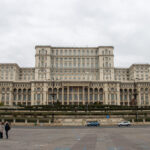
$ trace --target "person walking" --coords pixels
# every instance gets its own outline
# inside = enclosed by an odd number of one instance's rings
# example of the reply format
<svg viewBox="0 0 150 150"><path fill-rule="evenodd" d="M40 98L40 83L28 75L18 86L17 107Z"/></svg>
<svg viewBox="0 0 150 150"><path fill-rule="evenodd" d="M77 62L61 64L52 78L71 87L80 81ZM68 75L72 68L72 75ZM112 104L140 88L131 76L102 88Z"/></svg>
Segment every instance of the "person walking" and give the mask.
<svg viewBox="0 0 150 150"><path fill-rule="evenodd" d="M0 139L4 138L3 137L3 133L4 127L2 122L0 122Z"/></svg>
<svg viewBox="0 0 150 150"><path fill-rule="evenodd" d="M5 129L6 137L8 140L8 131L10 130L10 126L8 122L5 123Z"/></svg>

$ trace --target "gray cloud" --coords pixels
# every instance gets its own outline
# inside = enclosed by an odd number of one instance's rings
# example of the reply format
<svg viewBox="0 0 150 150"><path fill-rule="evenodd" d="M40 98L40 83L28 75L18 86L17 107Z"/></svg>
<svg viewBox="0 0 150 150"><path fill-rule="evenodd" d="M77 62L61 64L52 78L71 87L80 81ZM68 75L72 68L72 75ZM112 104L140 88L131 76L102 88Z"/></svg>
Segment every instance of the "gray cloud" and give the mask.
<svg viewBox="0 0 150 150"><path fill-rule="evenodd" d="M35 52L34 48L36 44L58 46L88 46L109 45L113 45L115 48L115 66L120 67L129 67L133 63L150 63L150 55L149 51L150 43L149 41L150 37L150 32L149 28L150 24L150 11L149 7L150 3L149 0L81 0L32 0L0 0L0 62L13 62L17 63L21 66L34 66L34 56Z"/></svg>

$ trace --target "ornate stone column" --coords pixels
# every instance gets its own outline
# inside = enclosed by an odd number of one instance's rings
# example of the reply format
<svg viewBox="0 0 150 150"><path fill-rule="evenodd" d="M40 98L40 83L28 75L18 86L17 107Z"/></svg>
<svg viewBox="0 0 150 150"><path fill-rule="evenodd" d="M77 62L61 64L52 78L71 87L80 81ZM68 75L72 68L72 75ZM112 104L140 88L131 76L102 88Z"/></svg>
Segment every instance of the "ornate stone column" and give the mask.
<svg viewBox="0 0 150 150"><path fill-rule="evenodd" d="M93 88L93 95L92 93L93 101L93 105L95 101L95 88Z"/></svg>
<svg viewBox="0 0 150 150"><path fill-rule="evenodd" d="M67 106L69 103L69 86L67 86Z"/></svg>
<svg viewBox="0 0 150 150"><path fill-rule="evenodd" d="M88 105L90 102L90 87L88 87Z"/></svg>
<svg viewBox="0 0 150 150"><path fill-rule="evenodd" d="M28 105L29 99L29 95L28 90L27 88L26 95L26 107Z"/></svg>
<svg viewBox="0 0 150 150"><path fill-rule="evenodd" d="M129 105L129 89L127 89L127 97L128 107Z"/></svg>
<svg viewBox="0 0 150 150"><path fill-rule="evenodd" d="M108 93L109 95L108 90L108 84L106 82L104 85L104 104L108 104Z"/></svg>
<svg viewBox="0 0 150 150"><path fill-rule="evenodd" d="M47 88L47 83L44 83L43 92L43 105L46 105L48 101L47 99L47 95L46 97L48 89Z"/></svg>
<svg viewBox="0 0 150 150"><path fill-rule="evenodd" d="M150 89L148 89L148 96L149 104L147 105L150 105Z"/></svg>
<svg viewBox="0 0 150 150"><path fill-rule="evenodd" d="M83 98L82 103L85 104L85 88L84 85L82 91L83 89Z"/></svg>
<svg viewBox="0 0 150 150"><path fill-rule="evenodd" d="M9 105L12 106L13 106L13 86L11 84L10 90L10 94ZM0 98L1 100L1 95ZM1 93L1 92L0 91L0 93Z"/></svg>
<svg viewBox="0 0 150 150"><path fill-rule="evenodd" d="M24 99L23 94L23 89L21 89L21 104L23 104L23 97Z"/></svg>
<svg viewBox="0 0 150 150"><path fill-rule="evenodd" d="M97 102L100 103L100 91L99 93L100 88L98 88L98 97L96 98L98 98Z"/></svg>
<svg viewBox="0 0 150 150"><path fill-rule="evenodd" d="M0 104L2 101L2 89L0 87Z"/></svg>
<svg viewBox="0 0 150 150"><path fill-rule="evenodd" d="M5 93L4 98L5 96L4 101L4 105L6 105L6 100L7 96L6 98L7 94L5 90Z"/></svg>
<svg viewBox="0 0 150 150"><path fill-rule="evenodd" d="M18 103L18 93L19 95L18 90L17 88L16 97L16 106Z"/></svg>
<svg viewBox="0 0 150 150"><path fill-rule="evenodd" d="M35 104L34 93L35 95L34 90L34 83L31 83L31 105L35 105L36 103Z"/></svg>
<svg viewBox="0 0 150 150"><path fill-rule="evenodd" d="M64 105L64 86L62 86L62 105Z"/></svg>
<svg viewBox="0 0 150 150"><path fill-rule="evenodd" d="M145 95L145 89L144 92L144 96L143 94L144 98L144 106L146 106L146 101L145 97L146 93Z"/></svg>
<svg viewBox="0 0 150 150"><path fill-rule="evenodd" d="M79 86L77 91L78 99L78 106L79 104L79 96L80 98L79 90Z"/></svg>
<svg viewBox="0 0 150 150"><path fill-rule="evenodd" d="M141 96L140 87L138 87L138 92L137 101L137 105L140 106L141 106Z"/></svg>

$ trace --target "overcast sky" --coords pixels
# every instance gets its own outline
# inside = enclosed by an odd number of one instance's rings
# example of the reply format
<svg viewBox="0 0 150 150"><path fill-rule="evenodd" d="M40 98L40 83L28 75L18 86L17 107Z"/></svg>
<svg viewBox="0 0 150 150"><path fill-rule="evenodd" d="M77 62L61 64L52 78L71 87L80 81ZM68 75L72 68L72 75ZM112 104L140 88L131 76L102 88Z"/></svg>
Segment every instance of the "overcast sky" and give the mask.
<svg viewBox="0 0 150 150"><path fill-rule="evenodd" d="M110 45L114 46L115 62L115 67L128 67L134 63L150 63L150 0L0 0L0 63L18 63L22 67L34 67L35 45L67 46L95 46Z"/></svg>

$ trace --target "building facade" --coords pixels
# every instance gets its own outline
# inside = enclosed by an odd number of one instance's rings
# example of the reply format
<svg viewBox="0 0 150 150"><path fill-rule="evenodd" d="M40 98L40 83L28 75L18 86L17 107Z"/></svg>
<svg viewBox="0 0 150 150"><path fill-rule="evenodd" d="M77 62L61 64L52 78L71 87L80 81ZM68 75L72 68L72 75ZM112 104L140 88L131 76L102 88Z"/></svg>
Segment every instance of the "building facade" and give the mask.
<svg viewBox="0 0 150 150"><path fill-rule="evenodd" d="M54 103L58 101L62 104L89 104L96 103L112 105L136 105L143 106L150 105L150 64L134 64L127 68L114 68L114 48L111 46L87 47L63 47L41 46L36 46L35 48L36 52L35 57L35 68L22 68L15 64L10 63L6 64L0 64L0 102L6 105L49 105Z"/></svg>

